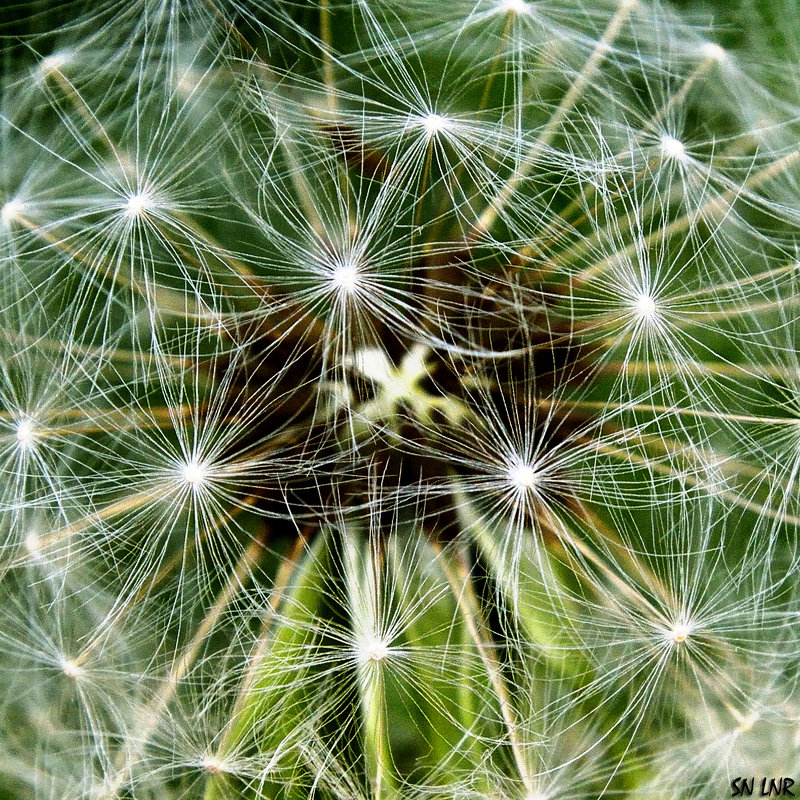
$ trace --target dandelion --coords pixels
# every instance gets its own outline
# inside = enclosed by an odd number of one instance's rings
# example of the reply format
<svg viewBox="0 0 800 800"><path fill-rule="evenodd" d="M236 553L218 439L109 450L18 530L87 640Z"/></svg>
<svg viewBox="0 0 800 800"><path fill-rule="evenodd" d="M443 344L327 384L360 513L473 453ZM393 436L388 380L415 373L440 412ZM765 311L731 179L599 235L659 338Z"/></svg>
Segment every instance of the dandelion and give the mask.
<svg viewBox="0 0 800 800"><path fill-rule="evenodd" d="M130 196L125 204L124 212L125 216L132 218L136 218L145 213L153 207L153 200L148 192L142 191Z"/></svg>
<svg viewBox="0 0 800 800"><path fill-rule="evenodd" d="M17 441L21 449L27 449L32 446L36 433L35 427L33 421L28 419L24 419L17 423L15 432Z"/></svg>
<svg viewBox="0 0 800 800"><path fill-rule="evenodd" d="M4 204L0 210L0 217L5 226L9 227L14 220L25 211L25 204L20 201L14 200L9 200Z"/></svg>
<svg viewBox="0 0 800 800"><path fill-rule="evenodd" d="M746 27L725 9L624 0L372 0L260 3L187 1L181 4L115 1L66 11L23 2L3 33L0 170L0 468L0 795L73 799L420 800L424 798L699 797L728 790L737 775L787 775L797 766L798 528L800 524L800 361L797 356L799 111L787 10L776 0Z"/></svg>
<svg viewBox="0 0 800 800"><path fill-rule="evenodd" d="M206 465L199 463L194 459L180 466L180 476L184 482L192 486L201 487L206 480L208 475Z"/></svg>
<svg viewBox="0 0 800 800"><path fill-rule="evenodd" d="M634 304L637 315L644 321L645 321L654 317L657 311L657 305L655 300L650 294L643 293L637 297Z"/></svg>
<svg viewBox="0 0 800 800"><path fill-rule="evenodd" d="M685 146L680 140L672 136L666 134L661 137L660 143L661 153L665 159L672 159L678 162L685 162L688 158Z"/></svg>
<svg viewBox="0 0 800 800"><path fill-rule="evenodd" d="M536 469L531 465L520 462L509 468L508 473L508 477L513 486L514 486L522 492L536 488L539 479Z"/></svg>
<svg viewBox="0 0 800 800"><path fill-rule="evenodd" d="M524 14L528 13L529 9L528 3L523 0L504 0L498 7L498 11L519 14Z"/></svg>
<svg viewBox="0 0 800 800"><path fill-rule="evenodd" d="M433 137L451 128L453 123L445 117L433 112L422 117L420 124L429 137Z"/></svg>
<svg viewBox="0 0 800 800"><path fill-rule="evenodd" d="M68 678L77 679L82 676L82 669L72 659L64 659L60 665L62 670Z"/></svg>

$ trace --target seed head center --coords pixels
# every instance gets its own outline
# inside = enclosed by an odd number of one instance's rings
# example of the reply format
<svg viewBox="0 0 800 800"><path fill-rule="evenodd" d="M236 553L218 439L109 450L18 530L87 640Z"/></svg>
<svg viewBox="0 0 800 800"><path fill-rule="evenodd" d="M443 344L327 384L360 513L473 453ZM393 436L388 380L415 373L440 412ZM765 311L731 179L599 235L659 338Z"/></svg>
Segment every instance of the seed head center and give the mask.
<svg viewBox="0 0 800 800"><path fill-rule="evenodd" d="M75 679L79 678L83 673L82 668L72 660L68 659L62 659L60 666L63 672L68 678Z"/></svg>
<svg viewBox="0 0 800 800"><path fill-rule="evenodd" d="M520 462L509 469L507 474L510 481L515 488L521 491L532 490L539 484L539 475L536 469L528 463Z"/></svg>
<svg viewBox="0 0 800 800"><path fill-rule="evenodd" d="M0 217L4 225L8 226L11 222L20 216L24 209L24 203L16 200L10 200L4 204L0 210Z"/></svg>
<svg viewBox="0 0 800 800"><path fill-rule="evenodd" d="M204 464L200 463L196 460L192 460L181 467L181 475L185 483L195 487L203 484L207 478L207 470Z"/></svg>
<svg viewBox="0 0 800 800"><path fill-rule="evenodd" d="M125 207L125 216L132 218L140 217L144 213L151 209L153 205L152 198L149 193L145 191L141 191L129 197Z"/></svg>
<svg viewBox="0 0 800 800"><path fill-rule="evenodd" d="M638 316L644 319L650 319L656 314L657 308L654 298L650 294L643 293L635 300L635 309Z"/></svg>
<svg viewBox="0 0 800 800"><path fill-rule="evenodd" d="M364 643L362 650L362 656L365 661L371 661L375 663L379 663L385 660L389 653L389 649L387 643L378 637L373 637Z"/></svg>
<svg viewBox="0 0 800 800"><path fill-rule="evenodd" d="M211 774L219 774L226 771L224 762L215 756L206 756L202 759L201 764L202 768Z"/></svg>
<svg viewBox="0 0 800 800"><path fill-rule="evenodd" d="M528 13L530 9L527 0L503 0L498 7L501 12L506 13L512 13L520 15Z"/></svg>
<svg viewBox="0 0 800 800"><path fill-rule="evenodd" d="M673 625L673 626L668 632L668 637L671 642L678 644L685 642L689 637L691 630L690 626L686 623L680 622Z"/></svg>
<svg viewBox="0 0 800 800"><path fill-rule="evenodd" d="M16 425L16 439L22 449L28 449L33 445L35 434L35 428L33 422L29 419L23 419Z"/></svg>
<svg viewBox="0 0 800 800"><path fill-rule="evenodd" d="M422 118L422 126L429 137L432 137L451 128L452 124L450 120L437 113L430 113Z"/></svg>
<svg viewBox="0 0 800 800"><path fill-rule="evenodd" d="M344 264L335 268L332 272L332 280L334 285L342 292L346 294L352 294L355 290L358 284L359 278L359 271L354 265L348 264Z"/></svg>
<svg viewBox="0 0 800 800"><path fill-rule="evenodd" d="M687 160L686 150L684 144L676 138L669 135L665 135L661 137L660 143L662 156L666 159L672 159L683 162Z"/></svg>

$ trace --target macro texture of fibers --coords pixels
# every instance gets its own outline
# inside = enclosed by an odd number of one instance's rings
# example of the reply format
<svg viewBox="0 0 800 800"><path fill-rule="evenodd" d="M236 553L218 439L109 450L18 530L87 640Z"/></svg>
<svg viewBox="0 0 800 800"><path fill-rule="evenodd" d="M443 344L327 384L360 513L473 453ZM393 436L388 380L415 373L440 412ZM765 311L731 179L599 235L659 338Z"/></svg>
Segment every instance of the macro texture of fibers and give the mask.
<svg viewBox="0 0 800 800"><path fill-rule="evenodd" d="M752 780L800 780L800 599L798 529L800 522L800 24L790 0L705 3L635 0L22 0L0 14L0 233L0 800L681 800L728 797Z"/></svg>

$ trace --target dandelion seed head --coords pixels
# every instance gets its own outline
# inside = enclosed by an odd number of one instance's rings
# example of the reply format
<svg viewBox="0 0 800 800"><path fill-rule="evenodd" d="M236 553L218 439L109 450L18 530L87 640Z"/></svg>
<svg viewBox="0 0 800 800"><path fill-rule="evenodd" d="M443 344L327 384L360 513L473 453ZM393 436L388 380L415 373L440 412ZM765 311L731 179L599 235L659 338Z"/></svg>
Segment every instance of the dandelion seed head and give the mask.
<svg viewBox="0 0 800 800"><path fill-rule="evenodd" d="M0 217L4 225L8 226L11 222L21 215L25 208L25 204L16 200L10 200L5 203L0 211Z"/></svg>
<svg viewBox="0 0 800 800"><path fill-rule="evenodd" d="M385 676L411 722L449 717L454 698L486 705L512 667L511 713L494 703L479 723L450 731L420 724L408 761L426 757L439 793L550 800L567 784L637 792L671 769L696 783L696 762L720 758L716 739L746 733L761 748L777 710L796 728L794 698L782 700L794 607L778 567L795 556L787 528L800 444L776 429L767 402L790 392L792 275L784 272L798 210L791 184L796 154L781 86L760 82L766 63L729 88L698 76L728 72L738 53L697 37L697 27L640 0L541 4L536 0L487 0L481 3L357 3L345 20L336 3L307 31L297 20L272 69L237 56L236 35L261 53L284 25L282 4L262 3L211 39L167 15L117 15L112 21L135 75L113 63L90 29L84 43L33 61L24 81L9 80L9 103L30 103L5 119L13 184L0 203L10 341L3 379L8 480L2 495L14 572L0 619L9 665L36 656L61 685L88 697L67 707L59 695L26 698L36 735L4 744L16 765L32 740L35 784L110 799L137 790L187 795L194 783L234 776L255 795L288 780L344 797L370 794L362 767L373 755L362 707ZM691 667L715 741L692 739L694 693L677 691L659 667L667 661ZM745 575L731 583L726 547L743 517ZM575 663L573 671L542 660L541 627ZM270 685L263 680L265 654L303 659ZM529 603L558 602L558 615L521 614L509 637L507 615ZM720 610L736 638L723 650L710 637ZM685 179L670 181L640 166L641 143L647 158ZM637 723L675 708L669 732ZM264 604L279 599L287 589L275 621L262 630ZM462 114L459 89L477 97L478 115ZM643 650L615 652L639 630L646 632ZM438 766L429 736L453 739ZM156 705L130 679L141 674L159 695ZM226 91L244 110L220 120ZM754 620L766 626L754 652L747 645ZM345 21L351 29L343 42L323 28ZM277 553L262 556L261 517ZM263 482L277 469L282 490L263 494ZM710 503L696 496L706 484L725 495ZM296 615L304 637L283 641ZM159 216L176 221L144 233ZM332 412L315 401L330 390Z"/></svg>
<svg viewBox="0 0 800 800"><path fill-rule="evenodd" d="M71 679L79 679L83 674L83 669L71 659L62 659L60 663L60 668L67 677Z"/></svg>
<svg viewBox="0 0 800 800"><path fill-rule="evenodd" d="M194 459L181 466L180 475L183 481L194 488L199 488L207 479L208 475L207 466Z"/></svg>
<svg viewBox="0 0 800 800"><path fill-rule="evenodd" d="M661 154L664 159L670 159L682 162L688 161L685 147L683 143L675 137L668 135L663 135L660 141Z"/></svg>
<svg viewBox="0 0 800 800"><path fill-rule="evenodd" d="M417 394L418 383L427 373L424 347L415 346L406 353L397 368L392 365L384 351L378 348L365 348L358 351L351 360L353 367L363 375L377 384L382 388L382 395L388 402L392 403L413 397Z"/></svg>
<svg viewBox="0 0 800 800"><path fill-rule="evenodd" d="M726 51L718 44L711 42L706 42L701 47L700 51L704 59L716 62L717 63L723 63L727 57Z"/></svg>
<svg viewBox="0 0 800 800"><path fill-rule="evenodd" d="M146 191L140 191L129 197L125 206L125 216L131 218L138 218L153 207L153 202L151 194Z"/></svg>

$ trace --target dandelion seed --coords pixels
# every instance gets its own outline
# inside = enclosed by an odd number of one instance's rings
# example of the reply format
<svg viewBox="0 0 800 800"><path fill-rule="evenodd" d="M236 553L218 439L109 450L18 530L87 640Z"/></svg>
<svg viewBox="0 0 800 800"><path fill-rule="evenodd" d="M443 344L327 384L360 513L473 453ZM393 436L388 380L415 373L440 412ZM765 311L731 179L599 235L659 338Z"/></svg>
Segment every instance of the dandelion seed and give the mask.
<svg viewBox="0 0 800 800"><path fill-rule="evenodd" d="M35 557L39 557L41 549L41 541L39 535L32 532L25 537L24 544L25 548L29 554Z"/></svg>
<svg viewBox="0 0 800 800"><path fill-rule="evenodd" d="M684 642L689 638L691 631L691 627L688 623L682 622L678 622L673 625L671 629L667 632L668 640L674 644L680 644Z"/></svg>
<svg viewBox="0 0 800 800"><path fill-rule="evenodd" d="M13 221L19 217L24 210L25 204L19 201L11 200L4 204L0 212L0 217L4 225L8 226Z"/></svg>
<svg viewBox="0 0 800 800"><path fill-rule="evenodd" d="M759 719L759 715L758 712L752 712L743 718L737 729L738 732L743 733L748 733Z"/></svg>
<svg viewBox="0 0 800 800"><path fill-rule="evenodd" d="M701 49L701 53L704 58L719 63L723 63L727 57L726 51L718 44L711 42L707 42L702 45Z"/></svg>
<svg viewBox="0 0 800 800"><path fill-rule="evenodd" d="M337 289L344 294L351 294L356 290L359 280L359 272L355 265L347 264L343 264L332 270L331 275L332 282Z"/></svg>
<svg viewBox="0 0 800 800"><path fill-rule="evenodd" d="M452 129L453 125L451 120L436 113L430 113L421 118L420 123L425 131L429 138L431 138L442 132Z"/></svg>
<svg viewBox="0 0 800 800"><path fill-rule="evenodd" d="M520 15L527 14L530 10L528 2L524 0L503 0L503 2L499 4L498 11L504 13L511 13Z"/></svg>
<svg viewBox="0 0 800 800"><path fill-rule="evenodd" d="M149 210L153 207L153 202L150 193L143 191L131 196L128 200L125 207L125 216L131 218L137 218Z"/></svg>
<svg viewBox="0 0 800 800"><path fill-rule="evenodd" d="M643 320L650 320L657 314L657 306L654 298L650 295L646 293L642 293L636 298L634 306L637 316Z"/></svg>
<svg viewBox="0 0 800 800"><path fill-rule="evenodd" d="M68 54L64 52L57 53L54 53L42 59L39 65L39 67L43 75L48 75L51 73L59 71L69 60Z"/></svg>
<svg viewBox="0 0 800 800"><path fill-rule="evenodd" d="M185 483L197 488L203 484L207 478L207 469L205 465L195 460L193 460L181 466L181 475L182 479Z"/></svg>
<svg viewBox="0 0 800 800"><path fill-rule="evenodd" d="M33 422L29 419L23 419L17 424L16 431L16 438L21 449L26 450L31 448L34 442L34 438L36 434L35 428Z"/></svg>
<svg viewBox="0 0 800 800"><path fill-rule="evenodd" d="M669 135L663 135L660 140L661 152L664 159L670 159L682 162L686 162L688 158L685 147L681 141Z"/></svg>
<svg viewBox="0 0 800 800"><path fill-rule="evenodd" d="M228 768L224 761L215 756L205 756L201 762L201 767L209 773L212 774L218 774L227 772Z"/></svg>
<svg viewBox="0 0 800 800"><path fill-rule="evenodd" d="M68 678L77 679L83 675L83 671L81 667L72 660L67 659L63 659L60 664L61 669Z"/></svg>
<svg viewBox="0 0 800 800"><path fill-rule="evenodd" d="M521 461L509 469L507 474L509 480L515 488L521 492L535 489L538 485L539 481L539 475L536 469L532 466Z"/></svg>
<svg viewBox="0 0 800 800"><path fill-rule="evenodd" d="M362 644L359 654L361 661L365 663L371 661L377 663L384 661L387 657L389 653L389 649L387 643L378 637L373 637Z"/></svg>

